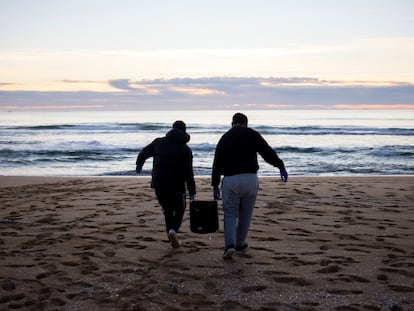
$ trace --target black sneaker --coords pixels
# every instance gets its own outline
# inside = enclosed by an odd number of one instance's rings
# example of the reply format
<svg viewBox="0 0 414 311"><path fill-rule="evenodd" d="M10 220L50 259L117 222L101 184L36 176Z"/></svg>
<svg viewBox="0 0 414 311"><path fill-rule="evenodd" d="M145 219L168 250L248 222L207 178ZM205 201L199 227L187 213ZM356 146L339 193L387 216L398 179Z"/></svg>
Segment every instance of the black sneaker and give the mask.
<svg viewBox="0 0 414 311"><path fill-rule="evenodd" d="M247 243L244 243L244 244L240 246L238 245L237 244L235 249L238 253L239 252L243 254L246 253L249 249L249 247Z"/></svg>
<svg viewBox="0 0 414 311"><path fill-rule="evenodd" d="M224 259L231 259L234 254L235 254L236 250L237 249L235 249L233 244L229 244L231 245L227 245L224 253L223 256Z"/></svg>

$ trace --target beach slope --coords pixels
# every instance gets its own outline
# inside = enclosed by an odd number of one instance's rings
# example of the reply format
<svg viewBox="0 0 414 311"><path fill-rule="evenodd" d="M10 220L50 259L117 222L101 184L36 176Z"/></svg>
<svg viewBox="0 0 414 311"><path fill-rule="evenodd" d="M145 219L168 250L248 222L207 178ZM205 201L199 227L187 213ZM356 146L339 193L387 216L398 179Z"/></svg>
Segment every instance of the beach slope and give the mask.
<svg viewBox="0 0 414 311"><path fill-rule="evenodd" d="M329 310L414 310L414 176L340 177L292 177L288 183L282 183L276 178L260 178L260 188L248 240L251 250L244 256L236 256L231 260L223 260L223 226L221 209L219 231L212 234L197 235L191 232L187 210L179 237L183 244L179 249L172 249L168 243L160 208L150 187L149 178L71 177L4 177L0 178L0 310L31 310ZM196 178L197 199L211 199L212 191L209 178Z"/></svg>

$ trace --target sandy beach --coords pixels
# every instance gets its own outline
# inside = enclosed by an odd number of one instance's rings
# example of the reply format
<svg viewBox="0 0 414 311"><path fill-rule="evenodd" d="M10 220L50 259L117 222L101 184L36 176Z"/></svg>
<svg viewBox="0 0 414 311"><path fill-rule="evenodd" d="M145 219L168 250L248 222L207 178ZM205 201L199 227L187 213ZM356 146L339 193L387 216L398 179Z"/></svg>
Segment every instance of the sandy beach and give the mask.
<svg viewBox="0 0 414 311"><path fill-rule="evenodd" d="M223 260L223 234L222 211L220 210L220 229L216 233L200 235L190 232L188 208L179 237L183 245L177 249L170 248L164 228L163 217L147 178L83 177L4 177L0 178L0 284L0 310L414 310L414 176L340 177L291 177L288 183L281 183L278 178L260 178L260 189L248 241L250 249L246 256L237 255L231 260ZM210 178L196 178L197 200L211 199Z"/></svg>

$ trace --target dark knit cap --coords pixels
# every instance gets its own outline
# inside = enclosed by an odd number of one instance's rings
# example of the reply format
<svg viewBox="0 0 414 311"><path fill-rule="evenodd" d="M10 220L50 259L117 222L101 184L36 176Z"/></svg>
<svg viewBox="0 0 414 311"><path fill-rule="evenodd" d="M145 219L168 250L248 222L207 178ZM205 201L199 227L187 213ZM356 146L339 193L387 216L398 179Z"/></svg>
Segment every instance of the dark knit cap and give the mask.
<svg viewBox="0 0 414 311"><path fill-rule="evenodd" d="M173 124L173 128L178 129L179 129L185 132L186 130L186 125L183 121L179 120L175 121Z"/></svg>

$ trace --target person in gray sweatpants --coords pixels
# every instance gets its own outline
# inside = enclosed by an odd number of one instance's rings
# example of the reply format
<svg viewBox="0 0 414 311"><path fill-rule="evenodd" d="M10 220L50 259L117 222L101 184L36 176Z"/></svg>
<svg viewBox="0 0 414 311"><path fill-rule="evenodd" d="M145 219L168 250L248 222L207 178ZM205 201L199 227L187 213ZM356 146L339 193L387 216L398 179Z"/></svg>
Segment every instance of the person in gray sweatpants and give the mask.
<svg viewBox="0 0 414 311"><path fill-rule="evenodd" d="M258 182L257 171L259 167L257 160L257 152L261 155L265 161L279 169L281 178L285 183L288 179L288 175L283 162L260 134L256 131L248 127L248 117L241 113L237 113L233 115L232 124L232 128L221 137L216 147L212 171L212 177L213 195L215 200L220 199L220 193L219 186L222 174L224 176L222 182L222 204L224 216L224 231L225 249L223 258L227 259L231 259L234 253L247 251L248 247L246 241L256 200L258 188Z"/></svg>

